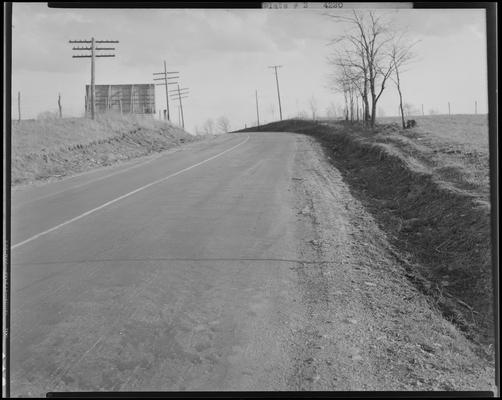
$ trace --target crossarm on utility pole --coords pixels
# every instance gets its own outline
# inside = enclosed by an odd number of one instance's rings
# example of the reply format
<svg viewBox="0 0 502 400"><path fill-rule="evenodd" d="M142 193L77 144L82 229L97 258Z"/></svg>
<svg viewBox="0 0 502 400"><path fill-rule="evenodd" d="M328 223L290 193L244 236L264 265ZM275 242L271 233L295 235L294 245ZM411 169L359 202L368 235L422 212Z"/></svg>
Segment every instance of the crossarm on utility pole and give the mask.
<svg viewBox="0 0 502 400"><path fill-rule="evenodd" d="M90 93L86 92L86 114L90 107L92 119L95 119L96 108L95 101L95 58L100 58L104 57L108 58L115 57L115 54L100 54L96 51L106 50L110 51L115 50L115 47L96 47L96 43L119 43L119 40L95 40L93 36L90 40L69 40L69 43L76 44L90 44L90 46L76 46L72 48L72 50L83 51L90 51L90 54L82 54L72 55L72 58L91 58L91 78ZM90 97L90 104L88 108L87 104Z"/></svg>

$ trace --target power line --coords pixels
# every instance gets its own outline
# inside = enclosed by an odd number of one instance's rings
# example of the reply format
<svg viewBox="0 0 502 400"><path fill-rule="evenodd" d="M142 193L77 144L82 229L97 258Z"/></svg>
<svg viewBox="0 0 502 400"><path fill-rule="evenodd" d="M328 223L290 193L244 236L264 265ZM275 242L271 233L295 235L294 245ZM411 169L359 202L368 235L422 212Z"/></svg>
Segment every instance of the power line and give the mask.
<svg viewBox="0 0 502 400"><path fill-rule="evenodd" d="M73 47L72 50L83 51L90 51L90 54L82 54L72 55L72 58L91 58L91 91L90 95L91 99L91 118L94 119L95 117L95 57L115 57L115 54L96 54L96 51L100 51L105 50L109 51L111 50L115 50L115 47L96 47L96 43L119 43L119 40L95 40L93 36L90 40L71 40L68 42L72 44L79 43L87 43L91 45L90 47ZM86 95L87 98L87 92Z"/></svg>
<svg viewBox="0 0 502 400"><path fill-rule="evenodd" d="M280 115L280 119L282 122L282 113L281 102L278 77L277 69L282 67L282 65L275 65L273 66L269 66L269 68L274 68L275 72L276 82L278 99Z"/></svg>
<svg viewBox="0 0 502 400"><path fill-rule="evenodd" d="M169 90L169 93L178 93L178 90L176 89L172 90ZM180 91L187 91L190 89L188 88L180 88Z"/></svg>
<svg viewBox="0 0 502 400"><path fill-rule="evenodd" d="M177 84L177 88L172 90L168 90L169 96L173 101L178 101L179 103L178 110L179 108L179 117L181 124L181 125L184 130L184 116L182 99L185 99L189 97L189 88L180 88L178 82Z"/></svg>
<svg viewBox="0 0 502 400"><path fill-rule="evenodd" d="M180 88L179 83L177 86L179 105L180 105L181 117L182 127L184 130L184 115L183 111L182 98L184 98L188 97L188 95L187 93L185 97L182 97L181 89ZM188 88L184 88L184 90L188 90Z"/></svg>

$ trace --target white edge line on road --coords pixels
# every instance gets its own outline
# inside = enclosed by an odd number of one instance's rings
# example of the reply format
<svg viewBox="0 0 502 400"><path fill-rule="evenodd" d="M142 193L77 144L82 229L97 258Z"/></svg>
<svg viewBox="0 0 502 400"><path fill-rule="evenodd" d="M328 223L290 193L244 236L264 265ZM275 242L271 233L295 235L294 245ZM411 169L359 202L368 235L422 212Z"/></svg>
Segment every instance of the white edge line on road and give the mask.
<svg viewBox="0 0 502 400"><path fill-rule="evenodd" d="M178 171L165 177L152 182L116 198L88 211L43 232L37 234L23 241L11 246L11 249L14 249L32 241L40 237L87 216L110 205L130 196L152 186L162 182L170 178L192 169L198 166L202 165L231 151L245 143L249 140L250 136L248 135L245 140L230 148L209 158Z"/></svg>
<svg viewBox="0 0 502 400"><path fill-rule="evenodd" d="M96 178L83 183L68 187L68 188L32 199L14 204L12 208L16 208L41 200L72 190L94 183L99 181L130 170L137 168L154 161L160 157L156 157L146 161L140 162L126 168L115 171L107 175ZM67 178L79 177L79 175L74 175ZM88 171L91 172L96 172L94 171ZM56 182L58 183L62 181Z"/></svg>
<svg viewBox="0 0 502 400"><path fill-rule="evenodd" d="M120 169L120 165L115 167L119 168L119 169L106 175L96 178L90 180L67 188L59 191L50 193L45 195L22 202L17 202L11 205L13 209L21 207L34 202L55 196L59 194L67 192L108 178L128 171L137 168L141 167L149 163L153 162L168 154L158 153L160 154L153 155L147 160L140 160L129 166L124 169ZM88 171L85 171L81 173L70 176L67 176L68 180L98 172L100 170L92 170ZM169 150L182 151L180 150L186 150L182 148L178 149L174 148ZM64 181L57 181L52 183L59 183ZM196 142L192 142L187 144L198 143ZM103 167L103 169L107 167Z"/></svg>

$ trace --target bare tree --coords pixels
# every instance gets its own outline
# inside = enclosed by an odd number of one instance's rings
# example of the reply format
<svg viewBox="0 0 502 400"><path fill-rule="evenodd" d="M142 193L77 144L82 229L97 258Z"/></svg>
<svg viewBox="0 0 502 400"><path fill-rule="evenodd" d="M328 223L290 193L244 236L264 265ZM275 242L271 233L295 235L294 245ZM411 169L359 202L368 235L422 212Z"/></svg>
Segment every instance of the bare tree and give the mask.
<svg viewBox="0 0 502 400"><path fill-rule="evenodd" d="M308 115L306 111L300 111L298 114L298 119L300 119L304 120L308 119Z"/></svg>
<svg viewBox="0 0 502 400"><path fill-rule="evenodd" d="M316 121L316 115L318 107L317 101L315 97L313 96L312 95L309 101L309 105L312 113L312 120Z"/></svg>
<svg viewBox="0 0 502 400"><path fill-rule="evenodd" d="M330 59L330 63L335 66L335 73L333 81L333 89L338 92L343 93L345 104L344 116L345 120L354 120L354 97L360 96L363 102L365 121L369 120L367 109L368 96L367 73L365 67L363 53L359 53L354 56L353 52L344 49L343 51L338 51L335 57ZM362 65L358 65L359 56L361 57Z"/></svg>
<svg viewBox="0 0 502 400"><path fill-rule="evenodd" d="M345 76L358 91L363 103L363 121L369 121L371 127L374 128L376 119L376 113L378 101L386 87L387 82L394 68L392 60L389 56L389 49L392 38L390 28L390 21L385 20L372 11L365 13L353 10L352 15L344 16L327 14L336 21L347 23L349 26L345 33L334 39L331 43L337 45L338 49L329 62L340 68L341 74Z"/></svg>
<svg viewBox="0 0 502 400"><path fill-rule="evenodd" d="M344 99L344 109L343 113L345 121L351 120L352 122L353 98L353 94L354 90L353 79L350 71L348 66L343 64L335 64L337 68L336 73L333 77L332 87L335 92L343 93Z"/></svg>
<svg viewBox="0 0 502 400"><path fill-rule="evenodd" d="M415 109L414 105L410 103L403 103L405 104L401 104L400 109L401 107L402 116L403 128L405 127L404 118L404 116L408 117L414 113Z"/></svg>
<svg viewBox="0 0 502 400"><path fill-rule="evenodd" d="M217 127L219 132L222 133L228 133L230 129L230 123L228 118L224 116L221 116L217 121Z"/></svg>
<svg viewBox="0 0 502 400"><path fill-rule="evenodd" d="M326 109L326 117L329 119L335 119L337 116L337 106L332 102L331 101L329 105Z"/></svg>
<svg viewBox="0 0 502 400"><path fill-rule="evenodd" d="M59 92L58 97L58 104L59 114L59 118L62 118L62 108L61 99L61 95Z"/></svg>
<svg viewBox="0 0 502 400"><path fill-rule="evenodd" d="M337 105L337 110L336 115L337 113L338 118L343 118L344 116L345 109L344 108L342 105Z"/></svg>
<svg viewBox="0 0 502 400"><path fill-rule="evenodd" d="M212 119L207 119L203 126L203 130L205 134L213 134L214 130L214 123Z"/></svg>
<svg viewBox="0 0 502 400"><path fill-rule="evenodd" d="M346 85L342 85L343 87L344 100L345 104L344 112L345 120L348 121L349 119L349 108L348 93L348 89Z"/></svg>
<svg viewBox="0 0 502 400"><path fill-rule="evenodd" d="M406 126L405 119L405 112L403 102L403 97L401 85L401 75L404 71L401 69L413 60L415 56L410 49L418 42L412 43L408 43L403 38L403 34L394 41L390 54L389 54L392 61L394 75L391 78L395 83L399 96L399 105L403 130ZM411 109L408 109L408 114L410 113Z"/></svg>

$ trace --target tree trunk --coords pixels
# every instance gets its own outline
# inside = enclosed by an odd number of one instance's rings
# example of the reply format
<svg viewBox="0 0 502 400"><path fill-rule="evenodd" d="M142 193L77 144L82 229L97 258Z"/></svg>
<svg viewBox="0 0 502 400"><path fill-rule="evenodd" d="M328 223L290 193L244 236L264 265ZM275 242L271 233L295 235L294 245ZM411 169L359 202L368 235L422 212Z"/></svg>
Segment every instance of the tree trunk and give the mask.
<svg viewBox="0 0 502 400"><path fill-rule="evenodd" d="M344 91L345 107L345 120L348 121L349 117L349 111L348 104L347 91Z"/></svg>
<svg viewBox="0 0 502 400"><path fill-rule="evenodd" d="M399 104L400 112L401 114L402 126L403 130L406 126L405 123L404 113L403 104L402 94L400 86L400 80L399 73L397 65L395 65L396 79L396 84L399 96L400 103Z"/></svg>
<svg viewBox="0 0 502 400"><path fill-rule="evenodd" d="M377 97L375 91L375 76L373 72L370 67L369 76L369 82L371 98L372 103L371 106L371 123L370 125L373 130L375 128L376 114L376 107Z"/></svg>
<svg viewBox="0 0 502 400"><path fill-rule="evenodd" d="M365 75L364 86L364 94L363 99L364 107L363 105L364 111L363 109L364 114L364 118L363 116L364 122L364 126L366 127L369 120L369 111L368 92L368 83Z"/></svg>
<svg viewBox="0 0 502 400"><path fill-rule="evenodd" d="M62 95L58 94L58 102L59 114L59 118L62 118L62 109L61 100L61 96Z"/></svg>
<svg viewBox="0 0 502 400"><path fill-rule="evenodd" d="M374 129L376 124L376 106L377 100L375 95L372 95L372 101L371 120L371 128Z"/></svg>

